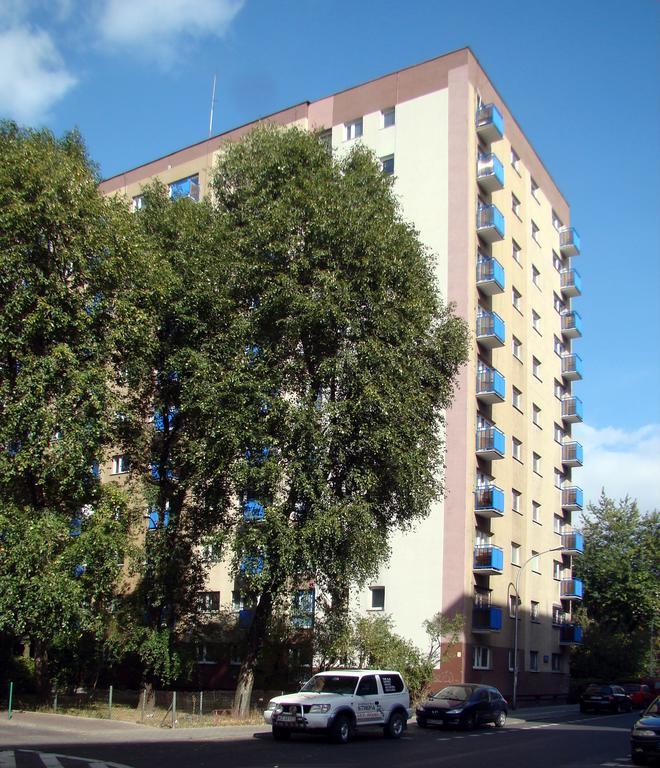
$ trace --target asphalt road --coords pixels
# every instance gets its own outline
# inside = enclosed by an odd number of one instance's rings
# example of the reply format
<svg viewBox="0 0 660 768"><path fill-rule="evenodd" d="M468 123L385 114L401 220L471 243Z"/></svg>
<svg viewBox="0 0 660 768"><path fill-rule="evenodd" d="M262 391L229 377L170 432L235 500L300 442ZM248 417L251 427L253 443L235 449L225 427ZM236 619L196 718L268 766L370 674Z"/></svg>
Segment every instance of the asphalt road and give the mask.
<svg viewBox="0 0 660 768"><path fill-rule="evenodd" d="M638 714L606 715L581 715L575 707L555 707L542 710L517 712L504 729L485 726L473 732L433 729L420 730L412 721L405 737L398 741L385 740L379 732L358 735L348 746L335 745L322 738L295 735L289 742L274 742L267 727L159 729L123 723L31 713L15 713L12 720L0 719L0 768L282 768L362 766L425 768L433 766L481 768L623 768L630 765L628 734Z"/></svg>

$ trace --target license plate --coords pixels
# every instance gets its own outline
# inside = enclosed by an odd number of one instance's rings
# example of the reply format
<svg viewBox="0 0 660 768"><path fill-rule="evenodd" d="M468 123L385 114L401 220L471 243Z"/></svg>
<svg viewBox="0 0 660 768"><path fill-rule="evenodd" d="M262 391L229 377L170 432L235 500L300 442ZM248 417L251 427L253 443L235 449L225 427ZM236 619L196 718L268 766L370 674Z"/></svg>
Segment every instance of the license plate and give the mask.
<svg viewBox="0 0 660 768"><path fill-rule="evenodd" d="M289 714L280 714L277 718L277 722L280 723L292 723L296 721L295 715Z"/></svg>
<svg viewBox="0 0 660 768"><path fill-rule="evenodd" d="M444 721L440 719L428 719L427 722L428 724L437 725L443 725Z"/></svg>

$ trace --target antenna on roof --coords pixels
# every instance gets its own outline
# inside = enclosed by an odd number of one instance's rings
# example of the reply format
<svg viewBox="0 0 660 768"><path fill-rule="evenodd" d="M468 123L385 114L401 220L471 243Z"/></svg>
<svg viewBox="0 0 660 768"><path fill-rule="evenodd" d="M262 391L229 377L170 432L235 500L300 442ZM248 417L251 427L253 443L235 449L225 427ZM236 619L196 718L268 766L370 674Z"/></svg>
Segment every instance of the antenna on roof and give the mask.
<svg viewBox="0 0 660 768"><path fill-rule="evenodd" d="M214 109L215 102L216 82L216 74L214 74L212 91L212 95L210 111L209 132L209 139L212 134L213 125Z"/></svg>

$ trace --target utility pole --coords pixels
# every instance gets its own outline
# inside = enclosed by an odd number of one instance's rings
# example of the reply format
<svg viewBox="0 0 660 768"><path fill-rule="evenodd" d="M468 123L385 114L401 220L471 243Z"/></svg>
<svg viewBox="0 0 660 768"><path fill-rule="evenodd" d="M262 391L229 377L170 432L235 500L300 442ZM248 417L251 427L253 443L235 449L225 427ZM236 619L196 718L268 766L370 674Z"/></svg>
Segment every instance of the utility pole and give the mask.
<svg viewBox="0 0 660 768"><path fill-rule="evenodd" d="M214 74L212 90L212 95L210 111L209 130L208 135L210 139L212 133L213 125L214 111L216 88L216 81L217 75Z"/></svg>

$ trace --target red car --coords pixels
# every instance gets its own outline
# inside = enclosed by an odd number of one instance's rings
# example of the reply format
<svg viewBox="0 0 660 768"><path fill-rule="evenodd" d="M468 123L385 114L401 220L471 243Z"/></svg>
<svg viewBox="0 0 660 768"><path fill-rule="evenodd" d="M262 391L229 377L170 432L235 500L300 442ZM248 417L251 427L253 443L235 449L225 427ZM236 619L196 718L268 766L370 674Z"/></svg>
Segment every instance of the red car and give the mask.
<svg viewBox="0 0 660 768"><path fill-rule="evenodd" d="M640 709L645 709L653 701L654 696L648 685L639 683L623 683L621 686L632 701L634 707Z"/></svg>

